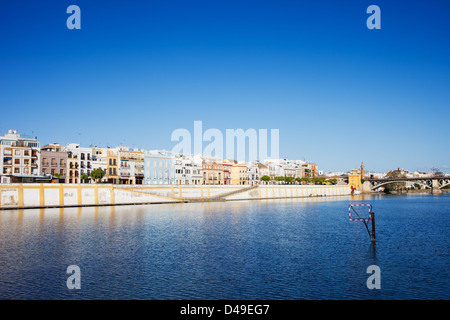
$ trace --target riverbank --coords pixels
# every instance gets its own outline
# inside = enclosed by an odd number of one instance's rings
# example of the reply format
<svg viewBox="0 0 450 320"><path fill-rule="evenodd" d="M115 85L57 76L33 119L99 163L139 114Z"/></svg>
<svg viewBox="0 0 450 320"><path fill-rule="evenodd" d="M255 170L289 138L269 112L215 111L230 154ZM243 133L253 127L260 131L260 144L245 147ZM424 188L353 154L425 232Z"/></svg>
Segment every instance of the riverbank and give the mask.
<svg viewBox="0 0 450 320"><path fill-rule="evenodd" d="M8 185L0 185L0 210L21 209L52 208L80 207L153 204L220 201L276 199L310 197L343 196L351 194L350 185L259 185L255 186L225 185L210 185L192 186L170 185L122 185L100 184L80 184L76 185L62 184L10 184Z"/></svg>

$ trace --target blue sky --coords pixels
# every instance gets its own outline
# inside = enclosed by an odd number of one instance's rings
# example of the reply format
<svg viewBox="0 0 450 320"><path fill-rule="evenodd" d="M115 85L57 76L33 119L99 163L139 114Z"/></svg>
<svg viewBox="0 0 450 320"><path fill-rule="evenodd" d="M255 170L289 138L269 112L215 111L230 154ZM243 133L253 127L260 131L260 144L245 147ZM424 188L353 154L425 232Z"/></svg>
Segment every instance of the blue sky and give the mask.
<svg viewBox="0 0 450 320"><path fill-rule="evenodd" d="M432 165L450 173L449 129L450 75L450 4L446 1L338 1L232 0L83 1L1 1L0 6L0 134L11 128L25 134L37 136L42 144L53 142L105 146L125 145L149 149L171 149L176 143L170 141L171 133L179 127L193 131L194 120L201 120L205 129L280 129L280 156L293 159L309 159L326 171L346 171L364 162L368 171L385 171L399 167L411 170L429 170ZM81 8L81 30L68 30L66 8L74 3ZM381 8L381 30L368 30L366 8L373 3Z"/></svg>

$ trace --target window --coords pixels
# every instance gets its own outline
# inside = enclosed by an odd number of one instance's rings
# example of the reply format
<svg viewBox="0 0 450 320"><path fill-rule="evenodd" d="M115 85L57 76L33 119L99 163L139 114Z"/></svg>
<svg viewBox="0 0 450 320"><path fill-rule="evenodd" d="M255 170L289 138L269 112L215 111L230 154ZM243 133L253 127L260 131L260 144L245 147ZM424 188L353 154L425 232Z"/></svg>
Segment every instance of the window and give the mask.
<svg viewBox="0 0 450 320"><path fill-rule="evenodd" d="M14 164L16 164L20 165L20 159L14 159Z"/></svg>
<svg viewBox="0 0 450 320"><path fill-rule="evenodd" d="M46 169L42 169L42 174L46 175L44 174L46 174Z"/></svg>
<svg viewBox="0 0 450 320"><path fill-rule="evenodd" d="M14 153L15 156L20 156L21 155L20 150L15 150Z"/></svg>
<svg viewBox="0 0 450 320"><path fill-rule="evenodd" d="M51 175L54 175L55 173L55 169L51 169Z"/></svg>
<svg viewBox="0 0 450 320"><path fill-rule="evenodd" d="M60 159L60 166L64 166L65 164L64 159Z"/></svg>
<svg viewBox="0 0 450 320"><path fill-rule="evenodd" d="M63 176L65 175L64 170L65 169L61 169L60 171L60 175Z"/></svg>
<svg viewBox="0 0 450 320"><path fill-rule="evenodd" d="M29 150L24 150L24 156L29 156L30 154Z"/></svg>
<svg viewBox="0 0 450 320"><path fill-rule="evenodd" d="M20 168L14 168L14 173L20 173Z"/></svg>
<svg viewBox="0 0 450 320"><path fill-rule="evenodd" d="M29 165L29 159L24 159L24 165Z"/></svg>

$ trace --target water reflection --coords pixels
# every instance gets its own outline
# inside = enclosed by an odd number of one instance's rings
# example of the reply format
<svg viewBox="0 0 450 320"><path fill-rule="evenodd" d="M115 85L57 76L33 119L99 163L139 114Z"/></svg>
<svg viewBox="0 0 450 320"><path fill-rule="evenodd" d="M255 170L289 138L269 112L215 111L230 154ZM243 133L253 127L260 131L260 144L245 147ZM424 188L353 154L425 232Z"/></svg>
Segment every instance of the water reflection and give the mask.
<svg viewBox="0 0 450 320"><path fill-rule="evenodd" d="M449 275L447 270L449 241L448 237L449 217L444 208L448 207L450 197L387 197L358 195L346 197L328 197L199 203L137 206L97 207L0 211L0 297L8 299L268 299L371 299L448 298ZM377 245L372 245L363 224L348 222L348 203L372 203L377 209ZM65 286L67 265L77 264L82 270L82 290L78 292L69 291ZM379 265L382 271L383 290L369 290L364 286L368 276L365 271L369 265ZM411 280L417 284L411 289Z"/></svg>

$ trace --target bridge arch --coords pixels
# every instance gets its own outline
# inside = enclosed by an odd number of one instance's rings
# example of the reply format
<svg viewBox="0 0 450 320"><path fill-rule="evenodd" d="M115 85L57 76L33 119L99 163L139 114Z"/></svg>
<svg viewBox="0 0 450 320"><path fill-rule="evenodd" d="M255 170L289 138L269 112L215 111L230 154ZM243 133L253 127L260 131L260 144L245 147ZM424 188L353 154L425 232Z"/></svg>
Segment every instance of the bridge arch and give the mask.
<svg viewBox="0 0 450 320"><path fill-rule="evenodd" d="M441 189L449 185L450 185L450 180L445 182L440 186L439 185L439 189Z"/></svg>
<svg viewBox="0 0 450 320"><path fill-rule="evenodd" d="M391 181L386 181L381 183L374 186L372 184L371 189L372 190L374 190L378 188L389 184L395 183L406 182L403 180L393 180ZM415 181L414 184L418 184L427 188L431 189L431 186L427 185L427 184L420 181ZM443 185L442 187L444 187Z"/></svg>

